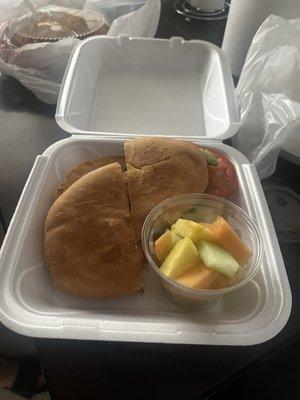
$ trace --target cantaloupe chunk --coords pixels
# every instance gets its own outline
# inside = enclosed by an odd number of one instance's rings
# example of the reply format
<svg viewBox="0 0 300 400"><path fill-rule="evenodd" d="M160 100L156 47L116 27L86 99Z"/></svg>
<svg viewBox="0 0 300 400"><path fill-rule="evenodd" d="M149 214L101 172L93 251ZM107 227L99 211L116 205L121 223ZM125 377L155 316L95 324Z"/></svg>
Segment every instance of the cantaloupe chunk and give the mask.
<svg viewBox="0 0 300 400"><path fill-rule="evenodd" d="M194 267L178 277L176 281L182 285L187 287L201 289L207 289L218 279L222 277L222 274L212 269L208 268L201 262Z"/></svg>
<svg viewBox="0 0 300 400"><path fill-rule="evenodd" d="M176 278L181 275L189 269L197 265L200 259L196 248L194 244L191 239L186 237L177 242L163 263L160 269L163 273L171 278L177 279Z"/></svg>
<svg viewBox="0 0 300 400"><path fill-rule="evenodd" d="M157 258L160 262L164 261L166 257L167 257L171 250L174 246L181 238L169 230L165 230L167 231L157 239L154 244L155 252L155 254Z"/></svg>
<svg viewBox="0 0 300 400"><path fill-rule="evenodd" d="M182 219L181 218L176 221L176 223L172 225L171 230L177 235L183 238L186 237L190 238L195 244L201 240L213 240L213 236L210 230L202 224L190 220Z"/></svg>
<svg viewBox="0 0 300 400"><path fill-rule="evenodd" d="M218 278L212 282L212 283L208 288L208 289L213 290L222 289L227 287L231 285L231 279L223 274L220 273Z"/></svg>
<svg viewBox="0 0 300 400"><path fill-rule="evenodd" d="M242 241L229 224L225 219L221 217L217 217L215 221L212 225L210 229L214 237L216 242L231 254L236 260L240 266L244 266L252 255L251 251L246 244Z"/></svg>

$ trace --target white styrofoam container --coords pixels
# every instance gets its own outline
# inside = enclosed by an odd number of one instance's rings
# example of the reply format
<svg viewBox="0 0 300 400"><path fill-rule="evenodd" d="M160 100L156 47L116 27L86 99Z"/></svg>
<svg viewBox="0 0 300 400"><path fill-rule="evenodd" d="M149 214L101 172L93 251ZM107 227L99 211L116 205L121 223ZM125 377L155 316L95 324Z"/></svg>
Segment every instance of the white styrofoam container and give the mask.
<svg viewBox="0 0 300 400"><path fill-rule="evenodd" d="M220 49L212 44L200 41L185 41L181 38L174 37L169 40L159 39L131 39L126 36L120 36L116 38L90 38L76 48L69 63L58 104L56 117L59 124L65 130L74 134L89 134L137 136L147 135L181 137L192 139L203 137L221 140L231 137L237 131L239 124L239 115L233 95L233 84L229 68L224 56Z"/></svg>
<svg viewBox="0 0 300 400"><path fill-rule="evenodd" d="M149 342L236 345L250 345L266 341L278 333L286 323L291 309L291 293L278 243L266 202L255 168L236 150L223 144L221 140L235 133L238 126L238 115L234 100L232 82L227 64L218 48L203 42L185 42L177 37L170 40L119 38L91 38L79 45L74 53L65 76L57 112L57 119L61 126L73 133L71 138L60 141L48 148L42 156L38 156L23 192L3 245L0 260L0 320L10 328L22 334L38 337ZM264 242L265 252L261 269L252 281L237 291L226 295L211 308L200 312L188 312L177 307L166 298L157 276L150 270L144 272L144 293L111 300L87 300L56 291L53 287L49 273L43 268L42 249L44 221L59 183L75 164L98 157L123 154L123 141L130 137L150 134L179 137L222 150L233 161L238 177L238 189L231 200L247 211L259 225ZM163 115L170 115L166 123Z"/></svg>

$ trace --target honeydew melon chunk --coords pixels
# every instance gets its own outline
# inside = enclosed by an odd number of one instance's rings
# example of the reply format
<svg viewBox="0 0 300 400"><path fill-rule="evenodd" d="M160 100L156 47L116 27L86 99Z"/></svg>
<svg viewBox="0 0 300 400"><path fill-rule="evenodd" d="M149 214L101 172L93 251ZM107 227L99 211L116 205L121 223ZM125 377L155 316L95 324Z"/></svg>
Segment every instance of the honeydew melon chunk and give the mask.
<svg viewBox="0 0 300 400"><path fill-rule="evenodd" d="M209 268L211 268L231 278L233 278L237 272L239 270L240 266L233 256L230 253L220 246L214 243L204 240L199 242L197 246L198 251L201 258L205 265Z"/></svg>
<svg viewBox="0 0 300 400"><path fill-rule="evenodd" d="M211 226L210 229L214 237L214 241L220 245L230 253L236 260L240 266L244 266L252 255L251 251L248 247L234 231L228 222L223 218L218 216Z"/></svg>

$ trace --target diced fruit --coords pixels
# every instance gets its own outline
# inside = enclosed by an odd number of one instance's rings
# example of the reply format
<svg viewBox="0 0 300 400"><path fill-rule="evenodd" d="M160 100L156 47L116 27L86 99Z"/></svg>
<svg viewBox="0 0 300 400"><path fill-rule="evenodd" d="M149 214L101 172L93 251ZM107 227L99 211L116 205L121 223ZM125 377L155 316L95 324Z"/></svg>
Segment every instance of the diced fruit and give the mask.
<svg viewBox="0 0 300 400"><path fill-rule="evenodd" d="M229 252L236 260L241 266L245 265L249 259L252 255L251 250L247 246L239 237L234 231L227 221L221 217L217 217L217 218L211 227L211 231L214 237L216 242Z"/></svg>
<svg viewBox="0 0 300 400"><path fill-rule="evenodd" d="M179 276L176 280L179 283L185 286L192 288L204 289L208 289L212 283L222 276L220 273L210 268L207 268L201 261L197 266L193 267L183 274Z"/></svg>
<svg viewBox="0 0 300 400"><path fill-rule="evenodd" d="M207 267L211 268L220 272L231 278L233 278L239 269L239 265L232 255L220 246L214 243L202 240L197 246L199 254L202 260Z"/></svg>
<svg viewBox="0 0 300 400"><path fill-rule="evenodd" d="M215 280L213 282L209 287L208 289L213 290L222 289L226 287L231 286L231 279L223 274L220 273L218 278Z"/></svg>
<svg viewBox="0 0 300 400"><path fill-rule="evenodd" d="M171 230L177 235L184 238L184 237L188 237L189 238L195 243L199 242L201 240L213 240L213 236L210 230L203 225L196 222L184 219L178 219L175 224L172 225Z"/></svg>
<svg viewBox="0 0 300 400"><path fill-rule="evenodd" d="M167 231L157 239L154 244L156 257L161 263L167 257L173 247L181 238L174 233L169 230L165 230Z"/></svg>
<svg viewBox="0 0 300 400"><path fill-rule="evenodd" d="M181 275L189 269L193 267L199 263L199 257L198 252L194 244L190 238L187 237L177 242L163 263L161 267L161 271L166 275L171 278L176 278Z"/></svg>

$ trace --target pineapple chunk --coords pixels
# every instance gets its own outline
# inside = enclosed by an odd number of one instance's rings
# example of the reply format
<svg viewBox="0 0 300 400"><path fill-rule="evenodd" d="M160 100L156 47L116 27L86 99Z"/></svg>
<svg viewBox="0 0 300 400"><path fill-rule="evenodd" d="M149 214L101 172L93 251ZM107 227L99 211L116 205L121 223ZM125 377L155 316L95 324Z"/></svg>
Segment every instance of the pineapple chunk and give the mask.
<svg viewBox="0 0 300 400"><path fill-rule="evenodd" d="M201 240L207 240L212 241L214 237L213 236L209 228L208 228L200 223L198 223L193 221L182 219L178 219L175 224L172 225L171 230L177 235L184 238L187 237L191 239L195 244Z"/></svg>
<svg viewBox="0 0 300 400"><path fill-rule="evenodd" d="M195 246L190 238L187 237L177 242L163 263L161 267L161 271L166 275L171 278L176 278L181 275L189 269L195 266L199 263L199 257L198 252Z"/></svg>
<svg viewBox="0 0 300 400"><path fill-rule="evenodd" d="M174 233L169 230L165 230L167 231L157 239L154 244L155 250L155 254L157 258L160 262L164 261L166 257L167 257L171 250L174 246L181 238Z"/></svg>

